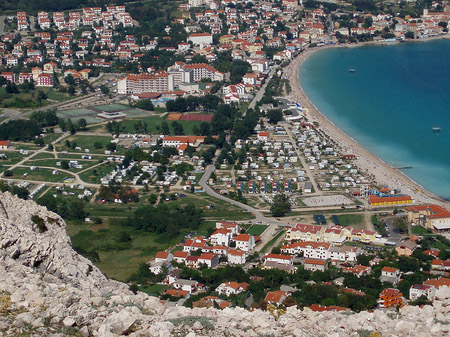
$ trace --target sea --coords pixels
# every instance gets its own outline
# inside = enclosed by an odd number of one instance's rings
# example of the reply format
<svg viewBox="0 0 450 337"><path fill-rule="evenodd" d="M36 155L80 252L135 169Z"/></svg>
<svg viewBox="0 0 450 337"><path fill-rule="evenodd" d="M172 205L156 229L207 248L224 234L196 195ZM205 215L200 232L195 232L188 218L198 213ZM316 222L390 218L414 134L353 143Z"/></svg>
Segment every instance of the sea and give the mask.
<svg viewBox="0 0 450 337"><path fill-rule="evenodd" d="M299 81L305 93L321 112L341 129L374 154L395 168L399 168L408 176L428 190L446 199L450 198L450 40L438 39L439 40L411 42L343 48L331 48L316 52L304 62L299 72Z"/></svg>

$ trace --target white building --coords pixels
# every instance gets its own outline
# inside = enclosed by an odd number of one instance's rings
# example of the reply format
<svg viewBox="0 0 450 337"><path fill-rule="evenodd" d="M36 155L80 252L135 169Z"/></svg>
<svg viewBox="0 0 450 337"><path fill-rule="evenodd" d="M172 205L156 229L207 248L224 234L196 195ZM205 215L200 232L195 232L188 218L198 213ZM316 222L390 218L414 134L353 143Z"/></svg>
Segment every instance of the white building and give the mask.
<svg viewBox="0 0 450 337"><path fill-rule="evenodd" d="M247 254L244 252L238 250L232 249L231 248L228 252L228 263L231 264L245 264Z"/></svg>
<svg viewBox="0 0 450 337"><path fill-rule="evenodd" d="M237 236L233 239L236 241L236 248L242 251L247 252L251 251L255 246L255 240L253 236L248 234L241 234Z"/></svg>
<svg viewBox="0 0 450 337"><path fill-rule="evenodd" d="M416 301L419 297L424 296L430 301L434 301L435 298L436 288L430 285L419 284L415 284L410 288L409 295L411 301Z"/></svg>
<svg viewBox="0 0 450 337"><path fill-rule="evenodd" d="M192 33L194 34L190 34L188 38L188 41L190 41L195 45L209 45L213 43L213 37L211 34L207 33Z"/></svg>

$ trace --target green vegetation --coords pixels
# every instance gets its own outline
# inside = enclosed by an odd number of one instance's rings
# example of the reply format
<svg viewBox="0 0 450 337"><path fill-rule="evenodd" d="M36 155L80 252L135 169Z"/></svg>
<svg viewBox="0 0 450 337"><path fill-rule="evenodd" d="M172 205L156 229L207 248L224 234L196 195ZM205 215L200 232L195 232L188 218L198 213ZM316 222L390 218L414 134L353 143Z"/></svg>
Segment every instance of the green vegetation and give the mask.
<svg viewBox="0 0 450 337"><path fill-rule="evenodd" d="M275 217L281 217L283 216L290 211L291 207L290 201L288 196L283 193L281 193L276 195L273 199L273 202L270 208L271 214Z"/></svg>
<svg viewBox="0 0 450 337"><path fill-rule="evenodd" d="M357 228L365 228L361 226L361 225L363 221L363 216L359 214L347 214L343 215L339 215L338 217L340 222L342 226L349 226Z"/></svg>
<svg viewBox="0 0 450 337"><path fill-rule="evenodd" d="M41 218L37 215L33 215L31 218L32 221L35 225L36 223L37 229L38 229L40 233L42 233L48 230L44 222L44 219Z"/></svg>
<svg viewBox="0 0 450 337"><path fill-rule="evenodd" d="M268 227L265 225L253 225L245 232L248 234L256 236L260 236Z"/></svg>

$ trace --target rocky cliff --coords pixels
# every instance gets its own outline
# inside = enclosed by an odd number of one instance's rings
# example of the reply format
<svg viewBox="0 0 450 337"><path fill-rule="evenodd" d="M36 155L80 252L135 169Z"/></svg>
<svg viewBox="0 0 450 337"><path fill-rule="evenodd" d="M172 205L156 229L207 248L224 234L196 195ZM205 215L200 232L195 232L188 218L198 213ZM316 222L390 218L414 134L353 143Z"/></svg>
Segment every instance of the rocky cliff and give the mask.
<svg viewBox="0 0 450 337"><path fill-rule="evenodd" d="M155 298L142 293L134 295L125 284L109 280L88 260L73 251L69 238L65 231L65 223L59 216L30 201L21 200L7 193L0 193L0 335L9 336L97 336L104 337L121 335L138 336L290 336L368 336L376 331L382 336L448 336L450 332L450 290L445 287L438 291L438 299L433 305L421 308L405 306L397 313L389 313L379 310L372 312L351 313L313 312L308 309L302 311L291 307L282 315L258 310L251 312L239 308L220 310L210 309L166 308Z"/></svg>

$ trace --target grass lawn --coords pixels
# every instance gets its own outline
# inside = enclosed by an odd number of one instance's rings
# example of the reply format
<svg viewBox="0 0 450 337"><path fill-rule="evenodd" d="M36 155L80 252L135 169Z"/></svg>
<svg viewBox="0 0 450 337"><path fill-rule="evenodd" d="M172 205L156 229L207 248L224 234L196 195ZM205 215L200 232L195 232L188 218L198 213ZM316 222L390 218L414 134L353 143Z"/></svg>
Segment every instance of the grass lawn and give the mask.
<svg viewBox="0 0 450 337"><path fill-rule="evenodd" d="M51 89L40 89L47 94L48 99L52 100L61 101L72 99L74 99L68 93L64 93L56 91L54 88L49 88Z"/></svg>
<svg viewBox="0 0 450 337"><path fill-rule="evenodd" d="M33 157L30 161L26 161L23 165L36 166L42 166L53 167L56 169L61 169L61 167L56 165L57 162L75 160L77 160L79 164L83 165L83 169L78 169L72 168L66 169L74 172L78 172L87 168L94 165L98 164L98 161L94 160L81 160L77 158L73 158L51 159L40 159L34 160L34 158Z"/></svg>
<svg viewBox="0 0 450 337"><path fill-rule="evenodd" d="M365 228L365 227L363 223L363 216L359 214L346 214L344 215L338 215L339 220L342 226L349 226L357 228Z"/></svg>
<svg viewBox="0 0 450 337"><path fill-rule="evenodd" d="M103 164L90 169L83 172L79 175L81 179L82 180L88 183L99 184L101 178L112 171L115 167L115 165L113 165L109 162L105 161ZM96 171L96 174L94 174L94 171Z"/></svg>
<svg viewBox="0 0 450 337"><path fill-rule="evenodd" d="M421 235L432 234L432 231L429 230L419 225L415 225L417 226L412 226L412 233L416 235Z"/></svg>
<svg viewBox="0 0 450 337"><path fill-rule="evenodd" d="M267 228L267 226L265 225L252 225L247 231L246 233L255 236L260 236Z"/></svg>
<svg viewBox="0 0 450 337"><path fill-rule="evenodd" d="M0 164L3 165L12 165L17 163L21 161L24 157L25 156L19 153L20 152L6 151L0 151L0 153L2 153L6 155L7 157L7 159L0 159Z"/></svg>
<svg viewBox="0 0 450 337"><path fill-rule="evenodd" d="M164 291L169 287L166 285L158 284L155 284L147 286L144 287L140 287L140 291L144 292L150 295L154 295L157 296L164 293Z"/></svg>
<svg viewBox="0 0 450 337"><path fill-rule="evenodd" d="M165 118L158 115L154 116L143 117L130 119L122 121L121 124L125 126L127 132L132 133L136 133L134 126L138 121L147 123L147 129L150 134L159 134L159 131L157 129L157 125L161 126L161 125L165 120ZM200 127L201 121L177 121L183 126L184 134L187 135L193 135L193 130L194 126ZM171 131L173 131L171 125L172 121L166 121Z"/></svg>
<svg viewBox="0 0 450 337"><path fill-rule="evenodd" d="M45 169L41 168L32 172L29 168L18 167L13 170L13 174L12 178L23 178L23 174L27 173L28 174L25 180L35 180L39 181L58 182L62 181L64 177L72 176L65 173L62 173L54 175L52 173L52 169Z"/></svg>
<svg viewBox="0 0 450 337"><path fill-rule="evenodd" d="M38 154L31 159L31 160L46 159L54 159L54 155L51 153L42 152Z"/></svg>
<svg viewBox="0 0 450 337"><path fill-rule="evenodd" d="M112 138L109 134L105 134L105 136L72 136L63 141L63 142L58 144L57 149L60 151L76 152L85 153L85 148L90 150L89 154L96 153L104 154L105 149L107 144L109 144ZM76 143L76 147L80 147L82 150L67 149L65 145L66 140L69 140L71 143L74 142ZM99 142L103 147L99 149L94 149L94 143Z"/></svg>

